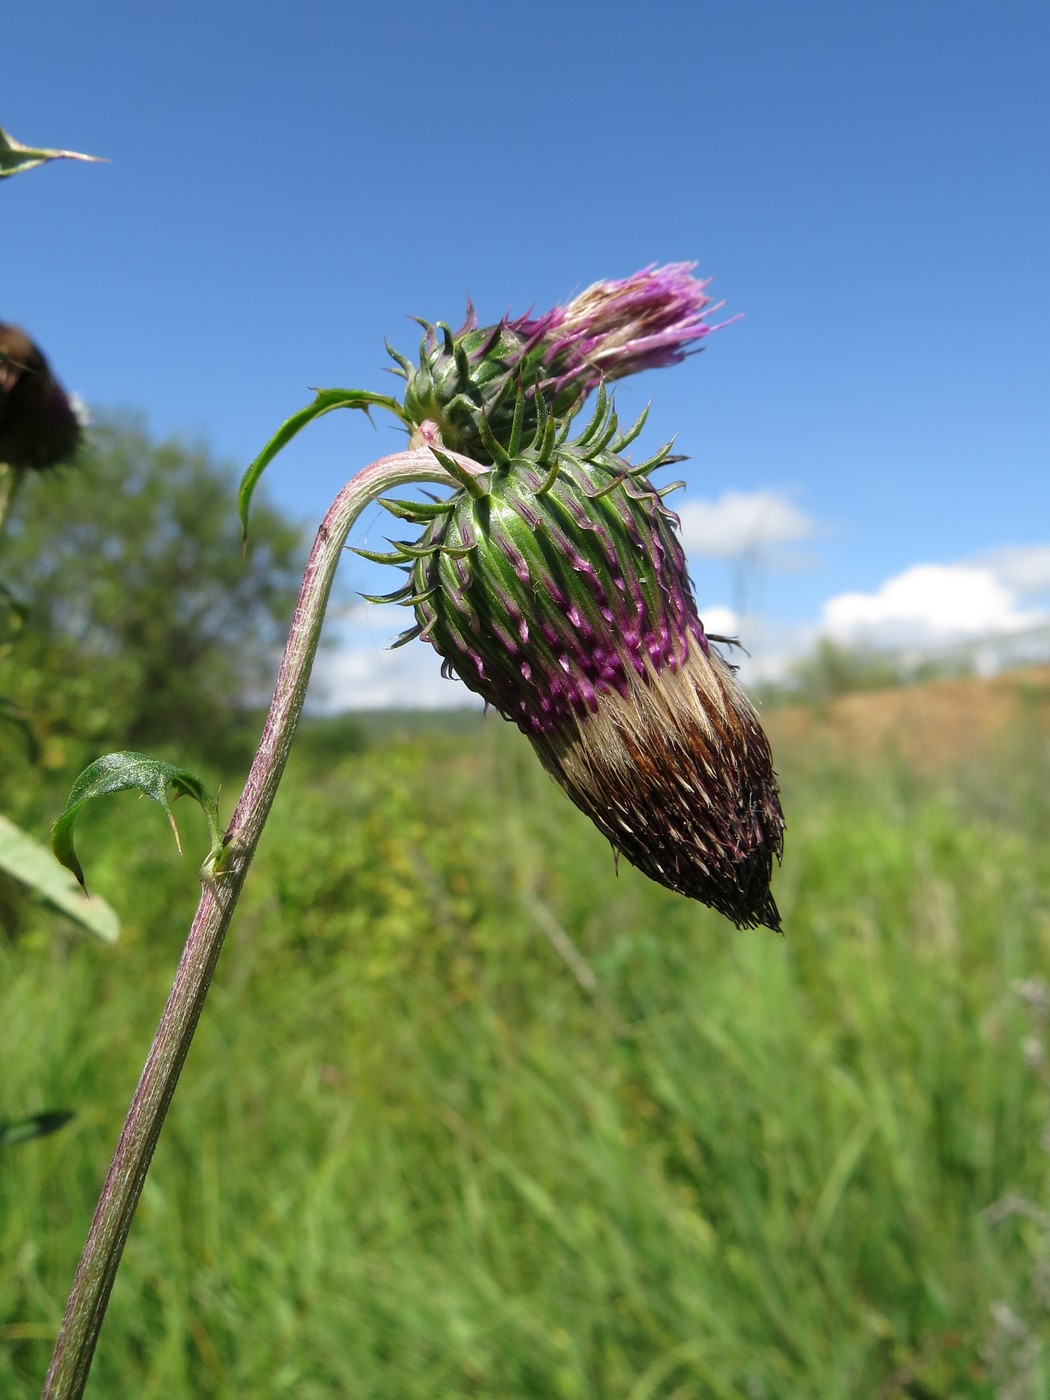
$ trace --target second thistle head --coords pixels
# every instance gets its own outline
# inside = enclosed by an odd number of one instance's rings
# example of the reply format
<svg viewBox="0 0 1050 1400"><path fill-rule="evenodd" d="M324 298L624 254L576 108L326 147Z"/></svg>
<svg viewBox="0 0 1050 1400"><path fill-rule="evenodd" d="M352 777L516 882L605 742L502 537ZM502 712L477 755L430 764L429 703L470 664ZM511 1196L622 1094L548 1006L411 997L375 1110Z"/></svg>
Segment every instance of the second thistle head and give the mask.
<svg viewBox="0 0 1050 1400"><path fill-rule="evenodd" d="M679 361L715 328L706 321L714 307L703 283L692 277L693 263L649 267L627 278L595 283L568 303L536 316L506 317L496 325L479 327L472 306L459 330L427 322L417 365L390 349L406 384L403 405L405 419L416 427L433 424L444 446L486 463L493 460L486 441L490 435L506 443L521 395L524 399L522 426L527 433L536 430L542 410L560 420L572 415L597 385Z"/></svg>
<svg viewBox="0 0 1050 1400"><path fill-rule="evenodd" d="M51 371L47 360L38 346L19 327L0 322L0 461L18 469L41 470L72 458L79 444L81 430L75 409Z"/></svg>

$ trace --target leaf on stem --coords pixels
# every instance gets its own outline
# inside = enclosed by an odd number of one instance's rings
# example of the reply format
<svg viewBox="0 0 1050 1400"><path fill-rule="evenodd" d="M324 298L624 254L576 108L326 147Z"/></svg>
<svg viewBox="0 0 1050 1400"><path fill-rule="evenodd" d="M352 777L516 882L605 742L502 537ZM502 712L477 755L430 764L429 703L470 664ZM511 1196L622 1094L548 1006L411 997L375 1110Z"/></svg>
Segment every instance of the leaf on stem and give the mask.
<svg viewBox="0 0 1050 1400"><path fill-rule="evenodd" d="M314 401L285 421L246 470L239 490L239 512L243 540L247 539L250 502L258 478L273 459L307 424L326 413L339 408L356 408L367 413L372 406L387 408L404 423L400 402L391 397L363 390L345 389L317 390Z"/></svg>
<svg viewBox="0 0 1050 1400"><path fill-rule="evenodd" d="M167 815L181 853L181 842L172 811L172 802L181 796L190 796L198 802L207 817L211 842L208 861L213 863L221 853L223 841L216 800L196 775L175 765L134 752L118 752L105 755L88 766L73 784L65 810L54 824L51 834L51 848L58 860L71 871L86 891L84 874L74 848L73 828L81 808L93 798L127 790L138 790L160 804Z"/></svg>
<svg viewBox="0 0 1050 1400"><path fill-rule="evenodd" d="M105 158L64 150L34 148L24 145L16 140L0 127L0 178L13 175L30 169L49 161L57 159L68 159L94 163L103 162Z"/></svg>

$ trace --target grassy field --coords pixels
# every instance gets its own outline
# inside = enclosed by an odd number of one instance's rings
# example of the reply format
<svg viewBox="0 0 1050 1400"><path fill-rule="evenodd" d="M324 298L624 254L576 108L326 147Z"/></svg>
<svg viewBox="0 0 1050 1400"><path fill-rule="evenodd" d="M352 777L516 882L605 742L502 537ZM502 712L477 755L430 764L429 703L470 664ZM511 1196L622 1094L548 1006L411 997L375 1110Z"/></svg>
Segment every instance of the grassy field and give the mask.
<svg viewBox="0 0 1050 1400"><path fill-rule="evenodd" d="M984 723L991 689L975 689L957 741L935 717L948 690L871 696L868 717L840 708L770 714L789 822L786 863L776 885L787 937L742 932L612 862L608 848L544 777L523 741L494 719L414 733L402 723L318 732L295 759L260 852L137 1216L88 1389L93 1399L198 1400L202 1397L389 1400L794 1399L1036 1400L1050 1396L1050 1087L1045 1059L1050 1001L1050 686L1035 672L1015 685L1007 720ZM54 1136L8 1148L0 1159L0 1396L36 1397L94 1201L196 901L192 855L178 862L158 812L124 797L90 815L81 843L90 879L126 916L125 937L112 951L79 939L41 910L27 936L0 944L1 1117L69 1107L77 1117ZM183 839L203 841L188 813Z"/></svg>

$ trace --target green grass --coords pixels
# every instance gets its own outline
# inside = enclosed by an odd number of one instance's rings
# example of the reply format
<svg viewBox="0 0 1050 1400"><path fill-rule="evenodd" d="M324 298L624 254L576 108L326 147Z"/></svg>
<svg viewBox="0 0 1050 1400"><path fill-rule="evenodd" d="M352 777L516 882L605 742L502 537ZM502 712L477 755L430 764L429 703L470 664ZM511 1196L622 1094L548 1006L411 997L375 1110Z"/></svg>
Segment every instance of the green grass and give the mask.
<svg viewBox="0 0 1050 1400"><path fill-rule="evenodd" d="M1046 1132L1050 1101L1030 1044L1045 1028L1014 985L1050 967L1050 752L1033 731L1019 755L979 755L938 779L781 754L789 822L788 858L777 887L788 936L741 932L623 867L615 879L607 846L553 788L518 738L494 721L412 739L394 728L340 762L317 743L294 763L258 857L141 1203L94 1366L90 1397L415 1400L622 1397L626 1400L1050 1396L1049 1234L1033 1216L988 1213L1008 1193L1050 1209ZM83 1236L194 905L193 856L178 864L156 812L122 798L92 816L81 842L89 877L129 918L115 950L76 940L41 913L29 935L0 947L1 1115L73 1107L77 1118L54 1136L8 1148L0 1159L0 1396L37 1396ZM573 970L549 939L567 935L584 963Z"/></svg>

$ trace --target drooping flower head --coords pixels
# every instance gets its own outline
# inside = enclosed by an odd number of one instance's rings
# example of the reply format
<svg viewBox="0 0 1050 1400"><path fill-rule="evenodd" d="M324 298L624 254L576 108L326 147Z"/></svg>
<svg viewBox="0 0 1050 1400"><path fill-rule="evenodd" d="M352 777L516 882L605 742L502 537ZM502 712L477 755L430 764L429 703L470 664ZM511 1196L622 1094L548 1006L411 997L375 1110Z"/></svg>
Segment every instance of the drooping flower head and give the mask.
<svg viewBox="0 0 1050 1400"><path fill-rule="evenodd" d="M496 325L479 329L472 306L458 331L425 322L418 366L389 349L406 381L403 409L407 420L418 427L433 424L445 446L487 463L492 460L486 440L489 433L504 442L510 432L519 392L525 397L523 430L534 431L539 419L538 399L559 420L572 414L598 385L681 360L715 328L706 319L714 308L704 283L691 276L695 264L681 263L645 269L623 280L597 282L568 303L535 317L505 318Z"/></svg>
<svg viewBox="0 0 1050 1400"><path fill-rule="evenodd" d="M674 517L648 475L671 458L669 445L635 467L623 455L646 419L622 433L602 380L678 359L708 328L701 318L708 300L682 265L591 288L575 301L540 318L436 339L409 380L408 415L459 486L445 502L384 501L393 514L424 527L417 541L395 542L393 554L367 556L406 568L409 582L387 598L413 608L416 622L396 644L421 636L441 654L444 673L457 676L527 735L548 771L626 859L659 883L715 907L739 925L779 928L779 915L769 889L773 862L782 852L783 821L769 746L753 709L698 616ZM571 437L573 412L594 385L599 385L595 413L583 431ZM483 470L467 471L444 449L469 443Z"/></svg>
<svg viewBox="0 0 1050 1400"><path fill-rule="evenodd" d="M0 462L17 469L41 470L70 459L79 444L81 429L75 409L51 371L47 360L37 345L18 327L0 322Z"/></svg>

